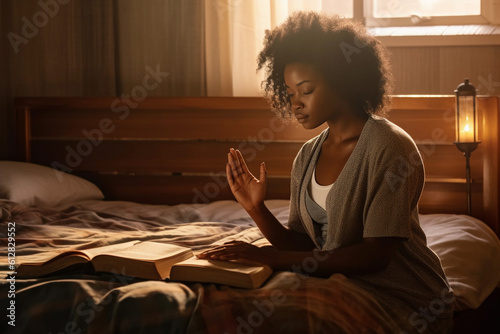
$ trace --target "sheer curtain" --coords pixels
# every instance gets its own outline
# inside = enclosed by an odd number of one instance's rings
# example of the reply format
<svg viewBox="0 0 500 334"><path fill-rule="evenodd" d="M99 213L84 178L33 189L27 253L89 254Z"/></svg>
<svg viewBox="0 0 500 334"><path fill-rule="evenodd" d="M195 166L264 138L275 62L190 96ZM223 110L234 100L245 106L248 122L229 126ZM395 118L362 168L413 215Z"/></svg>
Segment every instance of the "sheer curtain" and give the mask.
<svg viewBox="0 0 500 334"><path fill-rule="evenodd" d="M238 0L207 0L205 4L205 40L207 96L261 96L260 84L264 75L263 71L256 73L258 54L262 47L266 29L271 29L284 21L290 13L299 10L307 10L322 11L325 7L325 0L256 0L252 1Z"/></svg>

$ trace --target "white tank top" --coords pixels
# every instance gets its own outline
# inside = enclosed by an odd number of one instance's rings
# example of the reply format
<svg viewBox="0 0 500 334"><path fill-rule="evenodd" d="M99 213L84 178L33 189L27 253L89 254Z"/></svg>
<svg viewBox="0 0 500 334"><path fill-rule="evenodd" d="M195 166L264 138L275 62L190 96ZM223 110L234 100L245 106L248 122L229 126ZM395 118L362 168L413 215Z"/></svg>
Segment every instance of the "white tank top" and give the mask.
<svg viewBox="0 0 500 334"><path fill-rule="evenodd" d="M319 185L316 181L315 172L316 168L315 167L313 173L312 178L310 184L310 195L313 200L314 201L325 210L326 210L326 198L330 190L333 185L333 183L329 185L323 186L325 185Z"/></svg>

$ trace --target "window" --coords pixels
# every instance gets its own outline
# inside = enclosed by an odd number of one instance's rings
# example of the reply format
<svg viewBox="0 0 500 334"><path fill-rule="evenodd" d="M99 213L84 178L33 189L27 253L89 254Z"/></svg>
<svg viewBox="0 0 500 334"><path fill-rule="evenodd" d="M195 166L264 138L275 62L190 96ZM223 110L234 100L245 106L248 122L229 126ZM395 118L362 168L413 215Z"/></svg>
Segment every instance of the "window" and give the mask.
<svg viewBox="0 0 500 334"><path fill-rule="evenodd" d="M483 24L487 24L488 20L481 14L486 11L482 7L482 2L487 2L484 0L387 0L372 0L365 2L366 6L366 22L368 26L397 26L420 25L450 25Z"/></svg>
<svg viewBox="0 0 500 334"><path fill-rule="evenodd" d="M372 5L372 13L374 17L383 18L408 17L414 15L434 17L435 16L456 16L479 15L481 14L481 0L423 0L419 1L409 0L373 0Z"/></svg>
<svg viewBox="0 0 500 334"><path fill-rule="evenodd" d="M322 11L329 13L335 13L343 16L353 18L365 22L368 27L387 26L441 25L500 24L500 0L322 0Z"/></svg>

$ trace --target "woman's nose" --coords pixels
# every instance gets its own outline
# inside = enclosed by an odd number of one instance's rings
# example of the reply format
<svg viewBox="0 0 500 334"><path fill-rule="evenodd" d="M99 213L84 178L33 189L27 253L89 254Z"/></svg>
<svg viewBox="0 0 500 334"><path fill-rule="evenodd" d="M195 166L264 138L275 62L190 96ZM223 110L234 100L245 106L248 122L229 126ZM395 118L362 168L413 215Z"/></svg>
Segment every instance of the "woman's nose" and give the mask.
<svg viewBox="0 0 500 334"><path fill-rule="evenodd" d="M294 100L293 98L292 105L292 109L295 111L297 111L303 108L304 105L303 104L300 99L296 98Z"/></svg>

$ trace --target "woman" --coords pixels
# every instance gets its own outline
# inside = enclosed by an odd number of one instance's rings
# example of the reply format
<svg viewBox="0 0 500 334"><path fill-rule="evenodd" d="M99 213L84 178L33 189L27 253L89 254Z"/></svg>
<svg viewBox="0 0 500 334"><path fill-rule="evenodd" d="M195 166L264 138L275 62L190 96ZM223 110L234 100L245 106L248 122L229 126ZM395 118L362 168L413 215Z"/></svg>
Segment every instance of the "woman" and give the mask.
<svg viewBox="0 0 500 334"><path fill-rule="evenodd" d="M404 310L401 329L444 333L450 328L452 294L438 258L426 245L426 238L420 226L417 206L424 184L424 167L416 145L407 133L381 116L388 107L391 81L387 58L381 45L361 27L348 20L314 13L295 13L282 25L267 33L264 48L259 55L258 67L267 71L264 89L273 109L285 117L294 117L305 129L314 129L326 122L328 126L321 134L305 143L292 164L289 228L284 227L265 206L266 176L265 164L261 163L259 180L252 175L239 151L230 150L226 169L228 181L234 195L273 246L260 248L243 242L234 242L203 252L200 257L227 260L251 261L267 264L278 270L289 270L311 256L319 260L314 276L329 276L336 273L344 274L358 285L372 293L387 310L395 307Z"/></svg>

